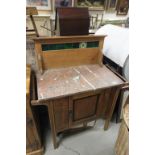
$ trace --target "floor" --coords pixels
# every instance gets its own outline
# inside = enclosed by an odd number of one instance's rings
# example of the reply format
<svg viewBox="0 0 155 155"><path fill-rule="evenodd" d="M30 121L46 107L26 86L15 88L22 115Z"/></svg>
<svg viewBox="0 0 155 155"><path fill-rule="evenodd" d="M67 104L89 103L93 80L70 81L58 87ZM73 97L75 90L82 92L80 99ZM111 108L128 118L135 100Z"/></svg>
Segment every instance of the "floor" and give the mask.
<svg viewBox="0 0 155 155"><path fill-rule="evenodd" d="M106 131L103 130L103 127L104 121L100 119L101 120L97 120L96 125L92 128L72 134L67 134L67 136L63 135L63 138L60 138L61 141L59 146L58 148L54 150L52 143L52 137L49 126L48 128L47 128L45 133L46 133L44 137L45 137L44 142L45 140L45 155L115 155L114 151L114 147L118 133L120 125L120 123L118 124L111 122L110 125L109 129ZM59 137L62 137L62 134L60 134ZM93 122L89 124L90 125L92 125Z"/></svg>

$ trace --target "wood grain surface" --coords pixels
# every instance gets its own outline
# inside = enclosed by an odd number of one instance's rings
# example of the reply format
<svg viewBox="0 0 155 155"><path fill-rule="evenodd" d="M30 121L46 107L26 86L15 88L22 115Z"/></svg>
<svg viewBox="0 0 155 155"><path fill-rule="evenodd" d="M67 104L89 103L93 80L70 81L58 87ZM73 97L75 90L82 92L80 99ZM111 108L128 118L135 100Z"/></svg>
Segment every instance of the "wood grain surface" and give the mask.
<svg viewBox="0 0 155 155"><path fill-rule="evenodd" d="M107 36L98 36L88 35L85 35L81 36L65 36L45 37L47 38L43 37L36 38L34 39L35 45L35 50L38 64L38 68L40 71L40 73L42 73L47 70L50 69L68 67L81 65L92 64L97 64L102 65L102 51L104 39ZM72 49L60 49L54 50L50 49L47 51L43 48L42 47L46 45L50 45L49 46L56 44L63 44L70 43L68 44L75 43L89 43L91 42L98 42L99 44L99 46L83 48L79 47L75 49L71 48Z"/></svg>
<svg viewBox="0 0 155 155"><path fill-rule="evenodd" d="M72 67L57 69L53 69L46 71L45 71L43 75L39 74L37 76L38 96L38 100L44 100L56 98L60 97L69 96L75 94L86 92L99 89L103 89L120 85L124 83L123 81L112 72L105 66L101 67L98 65L84 65L82 66Z"/></svg>
<svg viewBox="0 0 155 155"><path fill-rule="evenodd" d="M26 68L26 154L29 155L42 155L43 151L43 149L41 145L40 135L39 135L37 122L35 118L35 114L30 104L31 96L31 91L30 91L32 86L31 79L32 79L31 76L31 70L30 65L27 65Z"/></svg>

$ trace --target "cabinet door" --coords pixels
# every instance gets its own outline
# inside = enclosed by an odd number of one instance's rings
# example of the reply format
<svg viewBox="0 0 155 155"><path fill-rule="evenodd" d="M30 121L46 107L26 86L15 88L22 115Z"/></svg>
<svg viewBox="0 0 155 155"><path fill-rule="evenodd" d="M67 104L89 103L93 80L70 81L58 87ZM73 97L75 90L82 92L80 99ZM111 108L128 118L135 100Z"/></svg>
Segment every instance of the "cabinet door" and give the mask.
<svg viewBox="0 0 155 155"><path fill-rule="evenodd" d="M69 125L72 126L83 122L88 121L94 120L97 116L97 107L99 95L96 94L96 95L87 96L83 97L75 98L77 99L71 98L70 97L69 106L69 114L70 118L69 121Z"/></svg>

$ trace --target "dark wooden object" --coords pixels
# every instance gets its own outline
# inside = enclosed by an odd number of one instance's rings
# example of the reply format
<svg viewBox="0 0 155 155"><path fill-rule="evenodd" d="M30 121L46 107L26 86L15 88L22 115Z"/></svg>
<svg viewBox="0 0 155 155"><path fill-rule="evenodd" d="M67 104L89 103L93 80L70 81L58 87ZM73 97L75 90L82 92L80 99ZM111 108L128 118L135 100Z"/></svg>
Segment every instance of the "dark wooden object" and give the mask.
<svg viewBox="0 0 155 155"><path fill-rule="evenodd" d="M118 0L116 9L117 11L117 15L127 15L129 7L129 0Z"/></svg>
<svg viewBox="0 0 155 155"><path fill-rule="evenodd" d="M39 37L39 34L34 20L33 15L38 15L38 11L37 11L36 7L26 7L26 15L29 15L34 29L29 30L28 28L26 31L27 32L33 32L31 31L35 32L36 36Z"/></svg>
<svg viewBox="0 0 155 155"><path fill-rule="evenodd" d="M71 7L67 7L63 8L61 7L56 9L56 22L55 27L57 35L63 36L76 35L88 35L89 33L89 27L90 21L89 17L88 8L81 8Z"/></svg>
<svg viewBox="0 0 155 155"><path fill-rule="evenodd" d="M104 36L74 36L70 37L63 37L41 38L36 38L35 41L36 52L39 68L41 72L37 74L37 79L36 83L38 88L37 91L37 98L30 103L35 106L40 105L46 105L48 109L49 116L52 132L52 136L54 145L54 149L58 147L57 134L60 132L68 130L74 128L78 125L82 124L85 128L88 122L96 120L98 118L103 118L107 121L105 121L104 129L107 130L114 110L117 98L121 88L125 83L124 79L118 76L102 64L102 54L101 50L103 46ZM99 43L97 47L89 48L66 49L54 50L50 50L44 51L41 45L66 43L89 42L98 41Z"/></svg>
<svg viewBox="0 0 155 155"><path fill-rule="evenodd" d="M39 133L38 129L39 129L35 118L34 111L33 111L31 106L30 104L31 96L30 89L31 75L31 71L30 66L27 66L26 69L26 154L29 155L41 155L43 154L43 150L41 142Z"/></svg>

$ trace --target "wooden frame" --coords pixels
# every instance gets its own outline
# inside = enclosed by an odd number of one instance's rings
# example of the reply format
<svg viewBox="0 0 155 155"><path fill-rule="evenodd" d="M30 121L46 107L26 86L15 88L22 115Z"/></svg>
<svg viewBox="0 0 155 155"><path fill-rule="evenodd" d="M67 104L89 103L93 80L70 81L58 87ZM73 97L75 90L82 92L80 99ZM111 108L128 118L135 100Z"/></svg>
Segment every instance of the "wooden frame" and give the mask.
<svg viewBox="0 0 155 155"><path fill-rule="evenodd" d="M32 0L26 0L26 6L29 7L37 7L37 10L52 10L52 0L36 0L38 1L34 0L36 1Z"/></svg>

